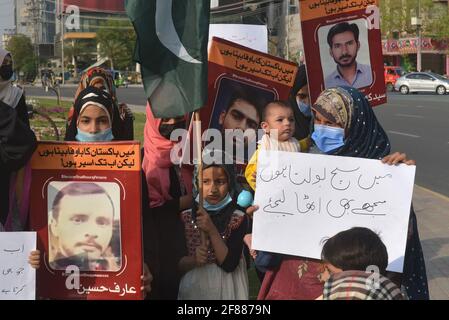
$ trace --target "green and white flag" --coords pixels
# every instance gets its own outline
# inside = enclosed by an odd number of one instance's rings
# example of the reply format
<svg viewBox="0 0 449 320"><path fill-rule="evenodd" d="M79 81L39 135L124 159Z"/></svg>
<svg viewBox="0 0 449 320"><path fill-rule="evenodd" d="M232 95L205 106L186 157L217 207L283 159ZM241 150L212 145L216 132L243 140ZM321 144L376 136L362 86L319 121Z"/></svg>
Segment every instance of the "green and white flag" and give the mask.
<svg viewBox="0 0 449 320"><path fill-rule="evenodd" d="M180 116L198 109L206 105L207 95L207 49L209 26L210 0L126 0L126 11L136 30L137 38L134 60L141 64L144 87L154 115L158 118L164 118Z"/></svg>

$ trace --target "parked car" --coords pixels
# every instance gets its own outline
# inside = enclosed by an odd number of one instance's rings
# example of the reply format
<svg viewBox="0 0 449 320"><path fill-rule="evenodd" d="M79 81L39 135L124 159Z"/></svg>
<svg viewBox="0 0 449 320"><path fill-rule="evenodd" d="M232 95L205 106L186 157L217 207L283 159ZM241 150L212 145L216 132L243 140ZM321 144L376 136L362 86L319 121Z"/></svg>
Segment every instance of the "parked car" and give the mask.
<svg viewBox="0 0 449 320"><path fill-rule="evenodd" d="M435 92L440 95L446 94L449 90L449 80L440 75L430 72L412 72L401 77L397 80L395 86L395 90L399 91L403 94L406 94L414 92Z"/></svg>
<svg viewBox="0 0 449 320"><path fill-rule="evenodd" d="M384 72L385 84L387 91L393 91L396 81L405 73L403 69L399 66L384 66Z"/></svg>

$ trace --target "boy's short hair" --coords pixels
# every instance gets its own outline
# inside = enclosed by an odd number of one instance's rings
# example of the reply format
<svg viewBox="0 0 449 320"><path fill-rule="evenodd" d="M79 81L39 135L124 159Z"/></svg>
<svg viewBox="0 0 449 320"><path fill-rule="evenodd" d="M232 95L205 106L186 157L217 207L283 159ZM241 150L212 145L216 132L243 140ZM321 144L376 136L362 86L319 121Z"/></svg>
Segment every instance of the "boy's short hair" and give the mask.
<svg viewBox="0 0 449 320"><path fill-rule="evenodd" d="M365 271L370 266L378 266L380 274L385 274L386 268L388 264L388 255L386 247L378 235L370 229L361 227L356 227L339 233L327 240L323 247L321 255L323 260L344 271L351 270L356 270Z"/></svg>
<svg viewBox="0 0 449 320"><path fill-rule="evenodd" d="M270 102L264 106L262 114L262 121L265 121L266 119L267 114L270 108L274 107L275 106L286 108L287 108L293 111L293 109L290 103L286 101L279 100L275 100L275 101Z"/></svg>

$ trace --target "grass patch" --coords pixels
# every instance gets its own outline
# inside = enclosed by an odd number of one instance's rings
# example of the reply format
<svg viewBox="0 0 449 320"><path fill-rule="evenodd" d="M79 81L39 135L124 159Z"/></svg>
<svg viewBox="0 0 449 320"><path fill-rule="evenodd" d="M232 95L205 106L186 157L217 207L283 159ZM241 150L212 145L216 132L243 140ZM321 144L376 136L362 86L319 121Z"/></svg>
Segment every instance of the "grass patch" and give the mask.
<svg viewBox="0 0 449 320"><path fill-rule="evenodd" d="M134 123L134 139L140 141L141 145L141 147L143 147L144 139L144 127L146 119L146 114L144 113L134 113L134 118L135 116Z"/></svg>

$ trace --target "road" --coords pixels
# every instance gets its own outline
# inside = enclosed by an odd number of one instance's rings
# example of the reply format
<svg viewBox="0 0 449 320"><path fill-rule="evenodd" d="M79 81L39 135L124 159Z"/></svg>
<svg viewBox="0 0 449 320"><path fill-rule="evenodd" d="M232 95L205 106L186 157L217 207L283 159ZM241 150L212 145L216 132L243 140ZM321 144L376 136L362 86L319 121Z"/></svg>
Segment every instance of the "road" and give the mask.
<svg viewBox="0 0 449 320"><path fill-rule="evenodd" d="M416 94L404 96L397 93L388 94L388 104L376 107L375 112L390 138L392 146L392 151L398 151L405 152L411 158L417 160L416 184L442 194L449 197L449 95L439 96L432 94ZM117 89L119 101L126 102L135 112L144 112L146 100L143 87L129 87ZM54 96L52 92L47 93L40 87L26 87L26 95L31 96ZM61 96L71 100L76 90L75 86L61 88Z"/></svg>
<svg viewBox="0 0 449 320"><path fill-rule="evenodd" d="M133 87L123 88L124 87L117 88L117 96L119 101L127 103L134 110L138 112L144 112L145 110L146 100L144 90L142 86L131 86ZM39 85L35 86L25 86L25 91L27 96L40 96L56 97L55 93L52 91L47 92ZM77 88L75 85L69 85L61 88L61 97L65 100L69 100L73 101L74 96Z"/></svg>
<svg viewBox="0 0 449 320"><path fill-rule="evenodd" d="M416 184L447 196L449 196L449 95L441 96L430 94L415 94L405 96L393 93L388 96L388 104L374 108L375 112L382 125L387 132L392 144L392 151L399 151L407 153L408 157L417 160Z"/></svg>

